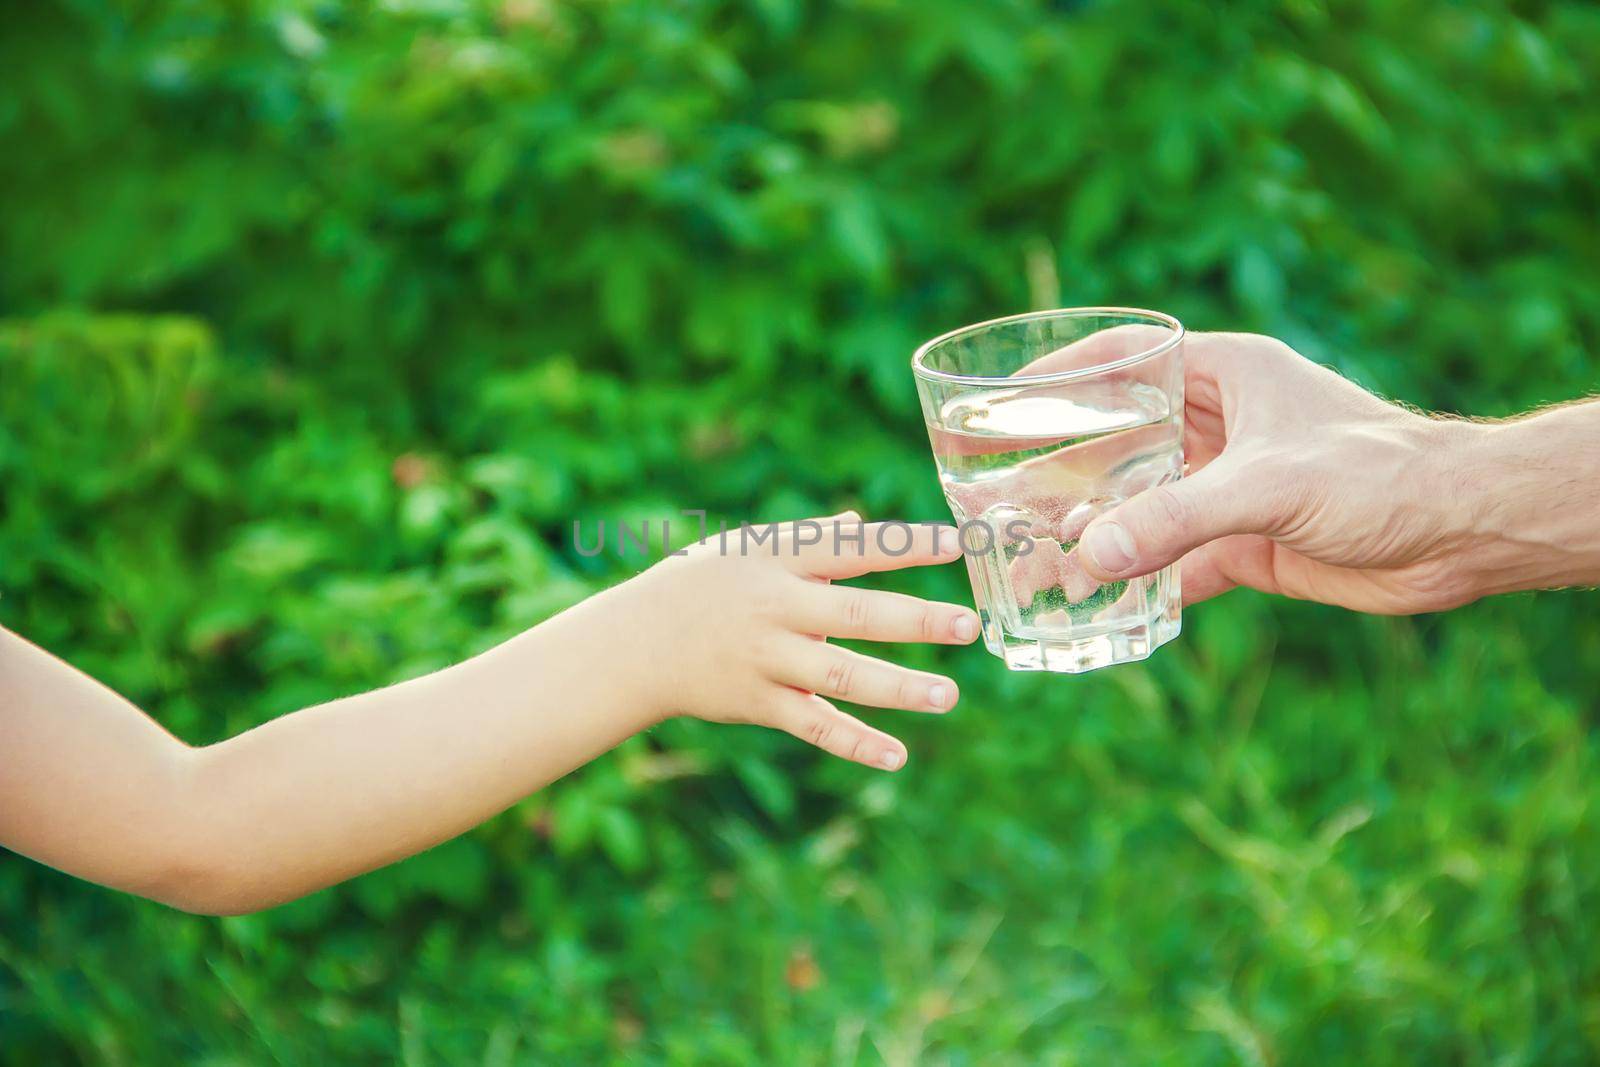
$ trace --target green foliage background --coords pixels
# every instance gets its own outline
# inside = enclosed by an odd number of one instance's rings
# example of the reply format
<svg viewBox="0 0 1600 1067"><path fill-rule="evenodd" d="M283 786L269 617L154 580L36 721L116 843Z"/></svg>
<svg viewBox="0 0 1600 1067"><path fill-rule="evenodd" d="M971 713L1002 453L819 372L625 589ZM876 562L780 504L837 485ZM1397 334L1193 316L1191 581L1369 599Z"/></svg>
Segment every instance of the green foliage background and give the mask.
<svg viewBox="0 0 1600 1067"><path fill-rule="evenodd" d="M7 5L0 54L0 620L111 684L192 743L209 742L296 707L403 678L468 655L644 565L570 550L572 518L668 516L692 506L737 519L787 518L856 506L875 517L935 518L943 513L906 363L916 341L957 324L1036 306L1108 303L1161 307L1195 328L1270 331L1370 386L1423 406L1495 415L1593 390L1600 301L1600 9L1585 3L1064 3L938 0L391 0L384 4L84 2ZM1579 1064L1600 1059L1599 601L1569 593L1503 598L1439 617L1384 621L1237 593L1187 613L1184 637L1145 664L1078 678L1008 675L979 650L903 652L956 674L966 698L949 719L893 718L913 761L893 777L830 761L780 735L673 722L438 851L268 914L220 921L184 916L0 856L0 1062L568 1063ZM954 568L897 583L928 596L968 595ZM621 628L597 669L645 638Z"/></svg>

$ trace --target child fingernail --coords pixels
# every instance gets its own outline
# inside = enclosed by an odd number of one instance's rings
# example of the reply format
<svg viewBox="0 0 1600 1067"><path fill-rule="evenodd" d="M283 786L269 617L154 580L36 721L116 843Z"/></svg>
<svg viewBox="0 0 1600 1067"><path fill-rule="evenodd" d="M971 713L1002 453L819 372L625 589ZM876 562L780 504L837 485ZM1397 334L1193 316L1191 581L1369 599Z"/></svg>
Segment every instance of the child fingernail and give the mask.
<svg viewBox="0 0 1600 1067"><path fill-rule="evenodd" d="M974 640L978 633L978 621L970 615L961 615L952 622L952 632L958 640L965 642Z"/></svg>
<svg viewBox="0 0 1600 1067"><path fill-rule="evenodd" d="M889 770L896 770L901 766L902 758L900 754L893 750L886 750L880 755L879 760L880 765Z"/></svg>
<svg viewBox="0 0 1600 1067"><path fill-rule="evenodd" d="M947 709L952 702L949 686L942 684L934 684L929 688L927 698L930 706L937 709Z"/></svg>

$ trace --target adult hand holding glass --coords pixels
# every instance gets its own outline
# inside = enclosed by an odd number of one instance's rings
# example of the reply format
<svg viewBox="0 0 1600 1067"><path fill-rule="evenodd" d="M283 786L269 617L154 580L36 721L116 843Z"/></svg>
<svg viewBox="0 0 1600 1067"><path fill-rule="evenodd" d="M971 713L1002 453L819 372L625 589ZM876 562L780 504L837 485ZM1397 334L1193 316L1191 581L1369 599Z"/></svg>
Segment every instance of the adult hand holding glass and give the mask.
<svg viewBox="0 0 1600 1067"><path fill-rule="evenodd" d="M1185 362L1185 479L1152 489L1097 517L1082 534L1082 566L1099 582L1138 577L1180 560L1184 601L1191 604L1239 586L1376 613L1402 614L1449 609L1497 592L1600 583L1600 502L1592 483L1600 464L1600 402L1579 402L1508 420L1485 423L1427 416L1385 401L1274 339L1253 334L1189 334Z"/></svg>

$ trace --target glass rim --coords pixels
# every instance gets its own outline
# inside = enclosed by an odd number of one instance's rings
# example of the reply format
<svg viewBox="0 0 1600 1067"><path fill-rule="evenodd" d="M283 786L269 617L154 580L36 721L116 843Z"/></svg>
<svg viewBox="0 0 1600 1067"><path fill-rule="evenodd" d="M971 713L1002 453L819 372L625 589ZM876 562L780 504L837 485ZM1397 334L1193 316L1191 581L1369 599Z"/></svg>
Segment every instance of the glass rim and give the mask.
<svg viewBox="0 0 1600 1067"><path fill-rule="evenodd" d="M1152 310L1126 307L1099 306L1049 309L1009 315L956 328L922 343L913 353L911 363L914 375L925 380L956 384L983 385L1006 382L1030 385L1054 384L1077 380L1133 365L1171 350L1184 338L1186 331L1182 323L1172 315ZM1116 315L1141 317L1171 329L1171 336L1150 348L1100 365L1041 374L1003 376L962 374L936 370L926 365L925 359L933 349L942 344L981 330L1022 322L1061 317L1084 317L1093 315Z"/></svg>

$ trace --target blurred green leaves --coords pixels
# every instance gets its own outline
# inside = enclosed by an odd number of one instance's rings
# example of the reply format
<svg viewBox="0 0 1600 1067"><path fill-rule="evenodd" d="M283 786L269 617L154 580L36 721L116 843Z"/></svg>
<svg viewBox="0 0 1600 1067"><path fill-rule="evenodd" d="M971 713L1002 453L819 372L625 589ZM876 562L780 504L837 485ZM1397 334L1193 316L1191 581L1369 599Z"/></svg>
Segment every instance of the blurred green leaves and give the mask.
<svg viewBox="0 0 1600 1067"><path fill-rule="evenodd" d="M1600 16L1592 5L1052 3L550 0L115 5L78 0L9 11L0 62L0 619L124 692L198 744L295 708L439 667L546 617L643 563L573 551L572 519L787 518L851 507L916 521L943 515L906 368L914 344L944 329L1043 303L1152 305L1199 329L1260 329L1414 404L1496 414L1593 391L1600 320ZM9 857L0 872L0 1061L394 1062L1579 1063L1595 1059L1593 915L1600 892L1592 722L1600 646L1591 596L1504 599L1434 620L1376 620L1236 595L1187 612L1184 637L1148 663L1078 680L1007 675L978 650L902 649L905 662L955 673L964 703L948 720L883 720L908 738L912 763L893 779L823 759L781 735L673 721L457 842L291 907L216 924L118 898ZM954 568L888 583L945 599L969 595ZM598 670L643 638L622 623Z"/></svg>

